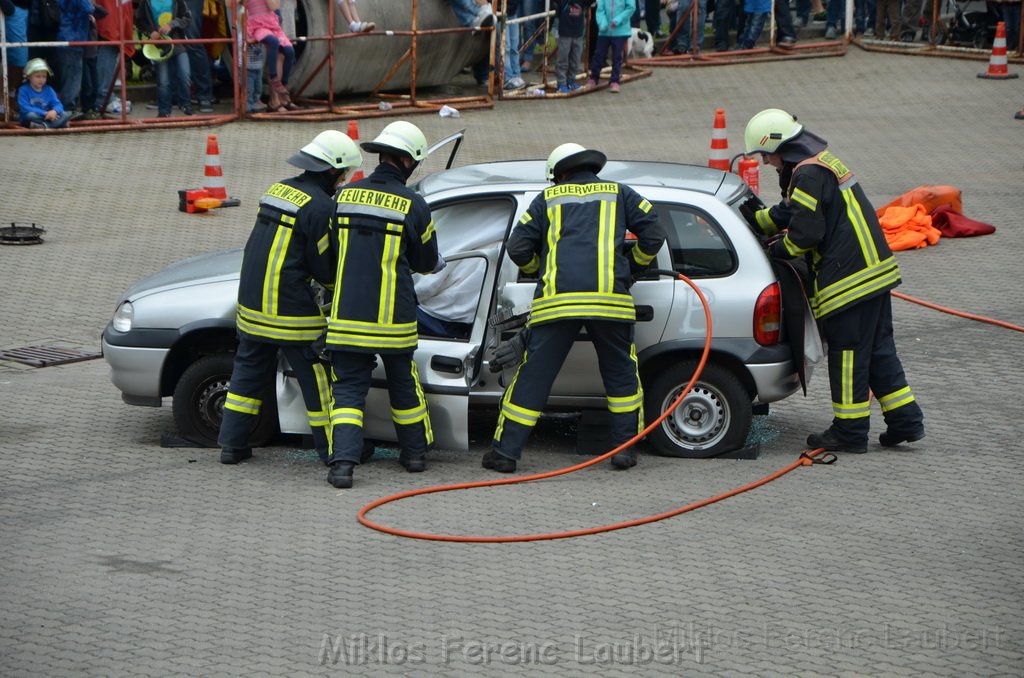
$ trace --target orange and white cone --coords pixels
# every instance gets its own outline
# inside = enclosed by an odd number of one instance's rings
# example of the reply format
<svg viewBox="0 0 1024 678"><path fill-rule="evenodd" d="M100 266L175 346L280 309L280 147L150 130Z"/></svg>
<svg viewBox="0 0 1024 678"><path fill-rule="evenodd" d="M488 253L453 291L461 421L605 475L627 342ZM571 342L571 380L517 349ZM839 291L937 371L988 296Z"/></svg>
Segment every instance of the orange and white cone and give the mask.
<svg viewBox="0 0 1024 678"><path fill-rule="evenodd" d="M347 134L358 146L359 137L358 122L355 120L349 120ZM362 170L356 170L349 179L349 182L358 181L364 179L364 174Z"/></svg>
<svg viewBox="0 0 1024 678"><path fill-rule="evenodd" d="M708 166L714 168L729 171L729 158L727 133L724 109L719 108L715 110L714 126L710 146Z"/></svg>
<svg viewBox="0 0 1024 678"><path fill-rule="evenodd" d="M207 138L207 145L203 187L209 197L224 200L228 199L221 166L217 138L216 134L209 134Z"/></svg>
<svg viewBox="0 0 1024 678"><path fill-rule="evenodd" d="M977 74L979 78L994 79L1008 79L1017 78L1018 74L1008 72L1007 49L1005 27L1005 23L1000 20L997 25L989 65L986 72Z"/></svg>

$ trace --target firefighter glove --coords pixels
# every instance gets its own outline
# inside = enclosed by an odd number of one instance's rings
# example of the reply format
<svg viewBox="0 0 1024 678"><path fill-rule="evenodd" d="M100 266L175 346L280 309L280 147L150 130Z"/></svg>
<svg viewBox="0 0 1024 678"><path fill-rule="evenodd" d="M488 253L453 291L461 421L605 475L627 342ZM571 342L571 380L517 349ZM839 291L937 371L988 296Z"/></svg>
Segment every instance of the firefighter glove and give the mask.
<svg viewBox="0 0 1024 678"><path fill-rule="evenodd" d="M504 369L516 367L521 363L526 350L526 346L529 338L529 328L524 328L517 333L509 340L498 345L495 351L494 356L490 362L490 371L497 372Z"/></svg>

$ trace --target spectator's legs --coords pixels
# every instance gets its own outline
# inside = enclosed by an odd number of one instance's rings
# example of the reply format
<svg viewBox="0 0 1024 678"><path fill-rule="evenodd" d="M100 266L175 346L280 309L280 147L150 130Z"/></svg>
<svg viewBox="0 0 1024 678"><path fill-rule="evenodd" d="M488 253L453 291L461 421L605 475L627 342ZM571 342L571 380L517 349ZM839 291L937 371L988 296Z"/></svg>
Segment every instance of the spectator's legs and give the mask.
<svg viewBox="0 0 1024 678"><path fill-rule="evenodd" d="M173 70L175 71L174 90L174 94L184 114L187 115L192 115L191 96L191 89L190 66L189 55L186 49L168 61L173 62Z"/></svg>
<svg viewBox="0 0 1024 678"><path fill-rule="evenodd" d="M157 92L158 117L169 117L171 112L172 104L171 73L171 62L168 60L158 62L153 65L156 78Z"/></svg>
<svg viewBox="0 0 1024 678"><path fill-rule="evenodd" d="M744 32L737 45L737 49L753 49L762 32L768 13L749 13L748 11Z"/></svg>
<svg viewBox="0 0 1024 678"><path fill-rule="evenodd" d="M468 27L473 25L479 10L479 6L472 0L447 0L457 19L462 26Z"/></svg>
<svg viewBox="0 0 1024 678"><path fill-rule="evenodd" d="M831 27L838 31L842 26L845 15L845 3L849 0L829 0L827 7L826 28Z"/></svg>
<svg viewBox="0 0 1024 678"><path fill-rule="evenodd" d="M590 71L591 73L590 80L595 85L600 82L600 75L605 63L609 49L611 45L611 38L607 36L598 36L595 46L591 63Z"/></svg>
<svg viewBox="0 0 1024 678"><path fill-rule="evenodd" d="M735 0L716 0L713 20L714 32L714 48L718 51L727 51L729 48L729 32L735 27L736 19L736 4Z"/></svg>
<svg viewBox="0 0 1024 678"><path fill-rule="evenodd" d="M645 22L647 29L652 35L652 37L659 37L661 25L661 5L660 0L645 0Z"/></svg>
<svg viewBox="0 0 1024 678"><path fill-rule="evenodd" d="M80 47L64 47L59 49L62 77L62 82L59 97L66 111L77 110L79 106L79 100L83 71L83 58L84 50Z"/></svg>
<svg viewBox="0 0 1024 678"><path fill-rule="evenodd" d="M279 78L279 66L278 57L280 46L278 39L272 35L267 35L261 40L266 47L266 60L269 76L271 80Z"/></svg>
<svg viewBox="0 0 1024 678"><path fill-rule="evenodd" d="M187 49L192 83L194 85L196 98L201 108L206 108L213 100L211 71L209 58L205 46L201 44L187 45ZM201 38L204 0L187 0L187 5L192 16L192 20L185 33L187 38L192 39Z"/></svg>
<svg viewBox="0 0 1024 678"><path fill-rule="evenodd" d="M291 72L294 66L295 54L294 47L290 45L281 47L281 54L283 58L281 77L282 84L286 85L289 81Z"/></svg>
<svg viewBox="0 0 1024 678"><path fill-rule="evenodd" d="M119 49L115 46L100 46L97 51L96 68L96 96L93 105L94 109L102 113L106 105L107 96L119 62Z"/></svg>
<svg viewBox="0 0 1024 678"><path fill-rule="evenodd" d="M558 42L558 49L556 59L556 78L558 87L564 87L572 77L569 73L570 52L575 38L560 36Z"/></svg>
<svg viewBox="0 0 1024 678"><path fill-rule="evenodd" d="M621 73L627 41L627 37L615 37L611 39L612 63L612 70L610 78L610 83L619 83L621 78Z"/></svg>
<svg viewBox="0 0 1024 678"><path fill-rule="evenodd" d="M775 11L774 11L777 28L777 41L787 40L794 42L797 40L797 35L791 12L787 0L777 0L775 4Z"/></svg>

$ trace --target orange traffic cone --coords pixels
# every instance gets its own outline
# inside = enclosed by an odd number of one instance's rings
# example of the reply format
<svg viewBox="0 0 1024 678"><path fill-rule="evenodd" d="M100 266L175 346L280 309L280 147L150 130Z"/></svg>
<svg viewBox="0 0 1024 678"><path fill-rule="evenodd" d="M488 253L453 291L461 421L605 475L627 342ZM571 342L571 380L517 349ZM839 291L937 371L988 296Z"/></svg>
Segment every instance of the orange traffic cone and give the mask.
<svg viewBox="0 0 1024 678"><path fill-rule="evenodd" d="M729 166L728 143L725 116L725 110L718 107L715 111L714 126L710 146L708 166L714 168L729 171Z"/></svg>
<svg viewBox="0 0 1024 678"><path fill-rule="evenodd" d="M987 72L977 74L979 78L994 79L1010 79L1019 77L1016 73L1011 74L1008 72L1007 59L1007 49L1006 42L1005 23L1000 20L997 24L992 51Z"/></svg>
<svg viewBox="0 0 1024 678"><path fill-rule="evenodd" d="M358 122L355 120L350 120L348 124L348 130L347 135L358 144L359 137ZM350 177L349 182L358 181L364 179L364 174L362 170L356 170Z"/></svg>
<svg viewBox="0 0 1024 678"><path fill-rule="evenodd" d="M209 134L207 138L207 146L203 188L209 197L224 200L229 199L225 188L220 160L217 138L216 134Z"/></svg>

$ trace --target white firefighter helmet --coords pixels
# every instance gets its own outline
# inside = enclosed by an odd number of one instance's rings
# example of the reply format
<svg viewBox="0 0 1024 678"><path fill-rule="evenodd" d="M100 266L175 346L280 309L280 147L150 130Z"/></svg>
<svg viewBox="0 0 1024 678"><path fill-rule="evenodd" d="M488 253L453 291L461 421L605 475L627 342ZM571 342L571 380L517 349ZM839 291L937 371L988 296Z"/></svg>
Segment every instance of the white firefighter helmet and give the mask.
<svg viewBox="0 0 1024 678"><path fill-rule="evenodd" d="M752 117L745 128L744 137L746 153L775 153L781 145L799 135L803 130L803 126L797 122L796 117L784 110L772 108L761 111Z"/></svg>
<svg viewBox="0 0 1024 678"><path fill-rule="evenodd" d="M23 77L26 79L35 72L44 71L50 76L54 75L52 71L45 60L41 58L33 58L27 62L23 70Z"/></svg>
<svg viewBox="0 0 1024 678"><path fill-rule="evenodd" d="M357 167L362 164L362 154L354 141L344 133L337 130L327 130L319 134L308 144L286 160L291 164L307 171L320 172L332 169L348 169Z"/></svg>
<svg viewBox="0 0 1024 678"><path fill-rule="evenodd" d="M408 156L418 163L426 158L428 148L426 139L422 131L415 125L406 121L396 121L387 125L374 140L360 144L364 150L373 153L389 153Z"/></svg>
<svg viewBox="0 0 1024 678"><path fill-rule="evenodd" d="M548 181L554 181L557 175L583 165L592 167L595 173L600 171L608 161L604 153L594 150L589 150L579 144L569 142L562 144L554 149L549 156L546 163L546 177Z"/></svg>

